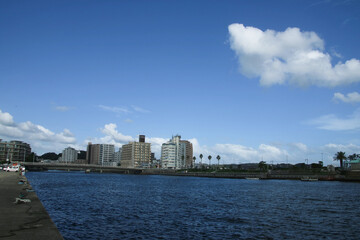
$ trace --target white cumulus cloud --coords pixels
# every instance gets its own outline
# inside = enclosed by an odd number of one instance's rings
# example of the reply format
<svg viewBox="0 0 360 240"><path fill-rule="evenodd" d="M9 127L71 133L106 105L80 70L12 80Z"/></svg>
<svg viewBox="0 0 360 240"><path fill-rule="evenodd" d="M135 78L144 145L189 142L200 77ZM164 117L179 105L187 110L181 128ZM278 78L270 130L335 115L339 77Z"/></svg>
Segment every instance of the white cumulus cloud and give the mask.
<svg viewBox="0 0 360 240"><path fill-rule="evenodd" d="M153 137L151 138L146 138L146 142L152 143L151 144L151 151L155 153L155 157L158 159L160 159L161 155L161 148L162 144L170 140L168 139L157 137Z"/></svg>
<svg viewBox="0 0 360 240"><path fill-rule="evenodd" d="M103 128L99 129L104 135L103 137L99 138L90 138L86 140L85 139L85 143L90 142L104 144L113 144L117 147L121 147L122 145L134 140L134 138L130 136L127 136L121 133L117 130L117 125L114 123L108 123L110 124L105 124Z"/></svg>
<svg viewBox="0 0 360 240"><path fill-rule="evenodd" d="M121 143L125 143L135 140L130 136L126 136L118 132L116 128L117 128L117 125L113 123L108 123L110 124L106 124L101 130L101 132L108 136L109 136L117 142Z"/></svg>
<svg viewBox="0 0 360 240"><path fill-rule="evenodd" d="M353 93L349 93L345 96L344 94L340 93L334 93L334 95L333 99L335 100L339 100L346 103L355 103L360 102L360 94L357 92L351 92Z"/></svg>
<svg viewBox="0 0 360 240"><path fill-rule="evenodd" d="M218 154L221 158L221 163L227 163L225 164L236 163L255 163L259 162L263 160L269 163L272 161L277 162L284 159L289 153L284 149L271 145L264 144L260 144L258 148L254 148L246 146L235 144L228 144L220 143L213 146L200 145L196 138L188 140L193 144L194 156L198 159L195 161L200 162L199 154L204 154L203 163L208 161L207 157L210 155L215 159Z"/></svg>
<svg viewBox="0 0 360 240"><path fill-rule="evenodd" d="M0 136L6 137L11 139L9 140L19 140L24 141L29 143L33 146L40 146L36 150L42 151L52 147L53 151L57 150L58 151L62 150L65 147L76 144L76 139L69 129L65 129L59 133L55 133L48 129L40 125L33 123L29 121L17 123L13 121L13 117L8 113L4 113L0 111Z"/></svg>
<svg viewBox="0 0 360 240"><path fill-rule="evenodd" d="M2 125L9 126L13 125L14 121L13 122L13 118L9 113L5 112L2 112L0 109L0 124Z"/></svg>
<svg viewBox="0 0 360 240"><path fill-rule="evenodd" d="M352 58L344 63L338 62L334 67L331 62L331 55L324 51L324 41L314 32L303 32L298 28L287 28L284 32L279 32L272 30L263 31L257 28L235 23L228 26L230 37L230 46L235 52L238 58L240 66L240 70L245 76L253 78L259 77L261 85L268 86L288 83L301 86L312 85L330 87L358 82L360 82L360 60Z"/></svg>

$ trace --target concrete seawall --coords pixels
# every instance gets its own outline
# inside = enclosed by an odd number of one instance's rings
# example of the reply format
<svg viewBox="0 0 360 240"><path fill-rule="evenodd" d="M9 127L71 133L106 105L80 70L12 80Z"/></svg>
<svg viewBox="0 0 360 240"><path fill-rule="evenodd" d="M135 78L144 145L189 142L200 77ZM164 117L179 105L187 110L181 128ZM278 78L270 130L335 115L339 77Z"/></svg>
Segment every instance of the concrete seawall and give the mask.
<svg viewBox="0 0 360 240"><path fill-rule="evenodd" d="M0 173L0 239L27 239L31 240L52 239L64 239L61 235L37 196L33 190L25 177L16 172L5 172L1 170ZM15 203L17 199L19 203Z"/></svg>
<svg viewBox="0 0 360 240"><path fill-rule="evenodd" d="M355 181L360 182L360 171L349 171L344 174L330 173L323 173L301 172L288 172L274 171L273 173L255 172L187 172L183 171L181 172L177 172L173 170L151 169L144 169L141 174L146 175L157 175L180 176L197 177L220 178L229 178L238 179L253 178L257 178L265 180L300 180L304 178L308 178L317 179L321 181Z"/></svg>

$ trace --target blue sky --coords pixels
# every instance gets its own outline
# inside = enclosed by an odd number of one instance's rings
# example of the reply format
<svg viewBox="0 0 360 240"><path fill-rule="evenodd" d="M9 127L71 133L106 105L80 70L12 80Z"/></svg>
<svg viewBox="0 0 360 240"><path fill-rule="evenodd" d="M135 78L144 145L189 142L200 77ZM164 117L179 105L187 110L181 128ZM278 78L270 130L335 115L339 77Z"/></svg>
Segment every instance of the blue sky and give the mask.
<svg viewBox="0 0 360 240"><path fill-rule="evenodd" d="M84 150L88 141L114 144L118 147L144 133L159 158L161 144L177 133L193 142L195 155L220 155L225 163L258 162L262 159L270 163L291 162L318 162L322 157L327 164L333 163L332 158L335 152L360 153L360 61L360 1L288 1L0 1L0 138L7 140L17 139L28 142L38 154L50 151L59 152L68 145Z"/></svg>

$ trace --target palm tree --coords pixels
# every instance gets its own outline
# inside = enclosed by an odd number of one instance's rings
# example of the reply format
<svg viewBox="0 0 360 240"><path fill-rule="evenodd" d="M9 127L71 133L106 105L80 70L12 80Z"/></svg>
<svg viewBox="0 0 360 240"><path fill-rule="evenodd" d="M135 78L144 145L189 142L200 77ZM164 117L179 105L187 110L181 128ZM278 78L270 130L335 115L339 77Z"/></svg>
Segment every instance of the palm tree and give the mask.
<svg viewBox="0 0 360 240"><path fill-rule="evenodd" d="M210 155L208 156L209 162L209 169L211 166L211 160L212 156Z"/></svg>
<svg viewBox="0 0 360 240"><path fill-rule="evenodd" d="M201 168L202 166L202 162L203 154L200 154L199 156L201 160Z"/></svg>
<svg viewBox="0 0 360 240"><path fill-rule="evenodd" d="M195 164L196 158L194 155L193 160L193 166L195 169Z"/></svg>
<svg viewBox="0 0 360 240"><path fill-rule="evenodd" d="M359 156L360 158L360 155L355 153L353 154L348 156L348 159L351 160L356 160Z"/></svg>
<svg viewBox="0 0 360 240"><path fill-rule="evenodd" d="M261 170L265 170L267 167L266 162L264 161L260 161L258 165L258 166L260 169Z"/></svg>
<svg viewBox="0 0 360 240"><path fill-rule="evenodd" d="M343 168L343 160L346 160L347 158L345 154L345 152L339 151L341 152L337 152L334 157L334 161L340 161L340 168Z"/></svg>
<svg viewBox="0 0 360 240"><path fill-rule="evenodd" d="M219 163L221 158L218 154L216 158L218 161L218 169L219 167Z"/></svg>

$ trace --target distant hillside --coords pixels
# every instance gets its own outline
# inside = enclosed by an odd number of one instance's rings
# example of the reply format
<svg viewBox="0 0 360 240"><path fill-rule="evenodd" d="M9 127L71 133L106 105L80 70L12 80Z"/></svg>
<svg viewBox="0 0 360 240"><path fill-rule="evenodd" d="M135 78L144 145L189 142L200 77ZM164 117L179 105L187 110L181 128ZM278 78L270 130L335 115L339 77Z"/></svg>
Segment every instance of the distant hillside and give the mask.
<svg viewBox="0 0 360 240"><path fill-rule="evenodd" d="M78 159L86 159L86 151L84 151L80 150L78 154Z"/></svg>
<svg viewBox="0 0 360 240"><path fill-rule="evenodd" d="M40 156L39 157L39 158L49 160L58 160L59 156L60 158L62 154L61 153L57 154L53 152L49 152L44 154Z"/></svg>

